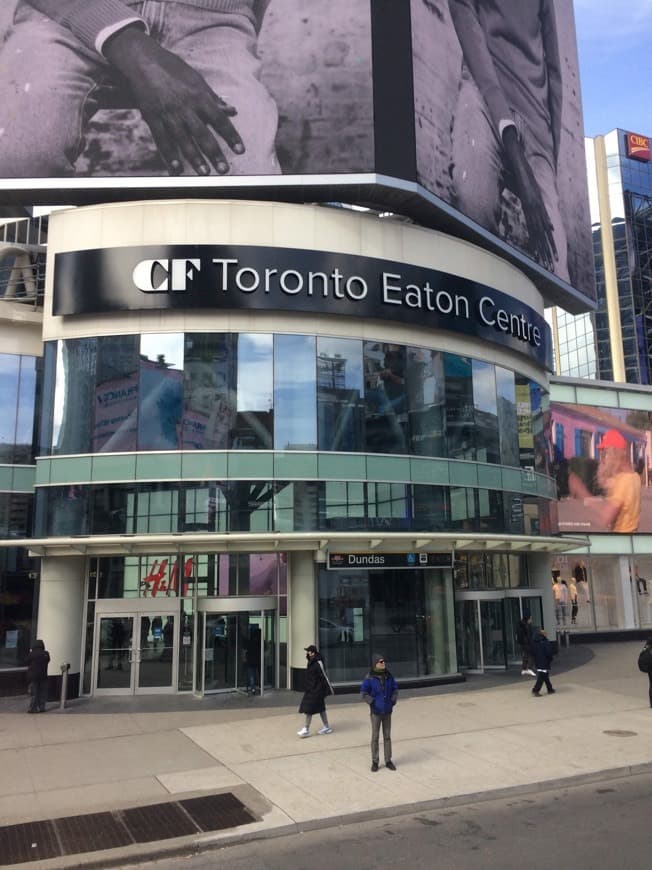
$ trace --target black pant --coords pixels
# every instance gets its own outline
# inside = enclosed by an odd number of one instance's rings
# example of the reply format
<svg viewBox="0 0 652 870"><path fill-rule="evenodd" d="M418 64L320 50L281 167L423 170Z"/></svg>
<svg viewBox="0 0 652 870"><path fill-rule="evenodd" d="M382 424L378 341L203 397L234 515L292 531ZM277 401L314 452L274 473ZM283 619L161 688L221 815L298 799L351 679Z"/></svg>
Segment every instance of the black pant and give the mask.
<svg viewBox="0 0 652 870"><path fill-rule="evenodd" d="M530 668L531 655L529 645L525 645L521 644L522 658L522 670L526 670Z"/></svg>
<svg viewBox="0 0 652 870"><path fill-rule="evenodd" d="M552 692L553 688L550 681L548 671L545 671L537 669L537 678L534 686L532 690L533 693L538 693L542 687L544 681L548 692Z"/></svg>

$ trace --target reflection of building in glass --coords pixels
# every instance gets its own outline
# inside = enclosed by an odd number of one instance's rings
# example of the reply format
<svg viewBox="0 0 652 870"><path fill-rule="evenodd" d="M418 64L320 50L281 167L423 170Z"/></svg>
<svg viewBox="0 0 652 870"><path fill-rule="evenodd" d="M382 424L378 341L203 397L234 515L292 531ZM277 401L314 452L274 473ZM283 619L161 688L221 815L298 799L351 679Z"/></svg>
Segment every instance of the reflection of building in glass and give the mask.
<svg viewBox="0 0 652 870"><path fill-rule="evenodd" d="M555 368L559 375L641 384L652 384L652 163L646 153L639 151L637 156L630 156L628 143L631 134L618 128L586 143L597 298L596 312L573 316L557 308L549 311L548 318L552 325L555 350Z"/></svg>

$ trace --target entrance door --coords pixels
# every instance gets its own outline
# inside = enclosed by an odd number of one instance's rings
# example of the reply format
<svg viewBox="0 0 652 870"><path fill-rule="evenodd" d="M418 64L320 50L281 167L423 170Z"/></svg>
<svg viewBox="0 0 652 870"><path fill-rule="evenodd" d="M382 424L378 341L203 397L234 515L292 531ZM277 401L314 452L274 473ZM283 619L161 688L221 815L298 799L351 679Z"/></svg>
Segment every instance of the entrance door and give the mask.
<svg viewBox="0 0 652 870"><path fill-rule="evenodd" d="M162 613L98 615L95 634L96 640L96 671L94 685L96 694L137 694L174 692L174 681L176 650L175 613Z"/></svg>
<svg viewBox="0 0 652 870"><path fill-rule="evenodd" d="M203 648L203 692L208 693L226 691L237 691L261 695L265 686L273 686L275 682L275 672L274 611L246 612L232 613L204 613Z"/></svg>

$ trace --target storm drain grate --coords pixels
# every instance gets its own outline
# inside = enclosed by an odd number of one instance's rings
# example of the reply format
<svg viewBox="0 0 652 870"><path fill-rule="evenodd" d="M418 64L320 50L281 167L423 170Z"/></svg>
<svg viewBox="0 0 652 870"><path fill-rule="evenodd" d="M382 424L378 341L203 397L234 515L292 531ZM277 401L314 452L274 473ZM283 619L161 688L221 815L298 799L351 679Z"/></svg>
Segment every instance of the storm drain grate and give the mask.
<svg viewBox="0 0 652 870"><path fill-rule="evenodd" d="M256 818L231 792L179 801L106 812L73 816L50 820L0 827L0 867L81 853L98 851L200 833L221 830L252 823Z"/></svg>
<svg viewBox="0 0 652 870"><path fill-rule="evenodd" d="M40 821L14 825L0 828L0 863L5 864L12 864L43 860L61 855L60 847L52 821Z"/></svg>
<svg viewBox="0 0 652 870"><path fill-rule="evenodd" d="M166 803L157 805L132 808L121 812L126 825L136 842L144 843L198 833L200 829L183 811L177 803Z"/></svg>
<svg viewBox="0 0 652 870"><path fill-rule="evenodd" d="M223 793L205 797L181 800L180 804L193 819L203 832L208 832L237 826L249 823L255 820L243 804L231 793Z"/></svg>

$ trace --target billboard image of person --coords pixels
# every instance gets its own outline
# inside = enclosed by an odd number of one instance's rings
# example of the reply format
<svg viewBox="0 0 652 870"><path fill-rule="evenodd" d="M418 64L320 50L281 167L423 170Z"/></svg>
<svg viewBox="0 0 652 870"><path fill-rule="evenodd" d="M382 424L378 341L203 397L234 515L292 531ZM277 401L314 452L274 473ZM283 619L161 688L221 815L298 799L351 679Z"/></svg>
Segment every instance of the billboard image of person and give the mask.
<svg viewBox="0 0 652 870"><path fill-rule="evenodd" d="M556 276L594 298L589 214L572 0L444 0L411 0L413 33L418 181L434 194L450 203L478 226L520 250Z"/></svg>
<svg viewBox="0 0 652 870"><path fill-rule="evenodd" d="M372 168L372 134L370 12L364 5L334 0L324 10L305 0L112 0L17 0L11 20L5 11L0 17L0 127L4 134L0 156L0 178L71 178L77 176L277 175L282 172L327 171L368 170ZM348 103L345 117L333 118L343 89L361 109L357 114ZM285 129L278 140L280 108ZM329 41L323 37L327 24L331 25Z"/></svg>
<svg viewBox="0 0 652 870"><path fill-rule="evenodd" d="M551 472L556 479L559 500L558 511L560 532L613 532L631 534L638 532L652 533L652 495L650 467L652 443L652 421L647 411L641 411L551 403Z"/></svg>

